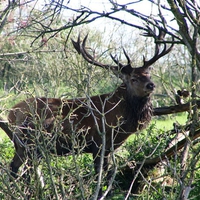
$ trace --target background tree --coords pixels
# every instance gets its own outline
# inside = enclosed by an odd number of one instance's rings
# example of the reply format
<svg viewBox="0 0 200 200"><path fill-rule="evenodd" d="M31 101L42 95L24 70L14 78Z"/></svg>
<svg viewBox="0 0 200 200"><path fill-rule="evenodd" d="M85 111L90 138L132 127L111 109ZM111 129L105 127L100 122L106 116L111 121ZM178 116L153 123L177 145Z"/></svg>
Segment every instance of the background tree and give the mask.
<svg viewBox="0 0 200 200"><path fill-rule="evenodd" d="M0 47L1 104L2 115L6 115L8 109L16 102L30 96L46 96L69 97L90 95L110 91L115 87L111 82L119 83L116 79L106 72L87 65L81 58L77 56L71 46L70 38L76 38L79 32L85 36L90 31L90 45L97 55L101 55L98 59L107 63L110 62L107 49L117 53L122 61L121 47L125 47L133 62L137 66L141 65L143 55L149 57L154 54L152 44L164 42L141 36L145 31L151 34L151 27L162 27L167 35L167 42L176 44L172 54L158 62L154 67L154 78L157 83L157 89L154 98L154 106L175 105L177 90L185 88L191 92L186 127L182 127L175 123L174 130L169 133L164 130L158 130L153 123L146 133L141 133L127 143L125 152L130 156L122 156L121 149L118 155L120 169L125 175L115 180L120 182L125 179L123 183L128 182L127 187L123 190L133 191L154 198L158 197L176 199L183 199L198 195L199 182L198 163L199 157L198 132L199 125L198 121L198 98L200 59L199 43L200 29L200 6L198 1L188 0L169 0L163 1L155 0L118 2L110 0L104 1L104 6L92 7L84 1L77 5L72 1L26 1L10 0L0 2L0 28L1 38ZM56 170L62 161L51 158L53 167L47 164L41 165L45 172L55 172L54 180L63 180L58 185L61 190L56 188L53 180L46 176L46 188L40 190L47 191L53 186L57 199L60 195L71 194L67 197L71 198L75 195L79 197L85 193L91 194L91 188L86 186L90 185L93 179L87 175L92 168L86 164L91 161L89 157L75 157L75 172L71 163L65 162L64 172L60 173ZM146 167L140 168L140 163L151 154L150 161L152 157L156 159L162 155L167 155L167 146L170 141L176 141L175 149L165 161L160 163L160 158L152 165L148 165L148 161ZM158 177L171 178L170 192L167 193L162 180L162 188L153 181L155 166L159 162L164 169L164 173L158 173ZM136 171L123 166L127 161L128 165L134 160L139 168L137 176L129 175ZM9 194L9 186L5 185L4 176L2 176L1 189L3 199L5 194ZM85 171L81 171L88 179L83 179L75 174L81 170L83 165ZM7 172L3 164L7 162L4 156L1 160L1 172ZM15 189L17 194L23 195L23 187L16 185ZM183 138L181 146L177 143L180 135L192 136ZM96 31L97 26L98 22L101 23L101 29ZM147 11L139 9L141 7L149 7ZM71 173L63 175L70 168ZM136 188L134 183L142 183ZM48 191L43 197L47 199ZM126 198L131 194L126 192ZM108 25L103 26L105 20ZM131 152L138 152L134 156ZM5 144L4 149L10 146ZM81 189L76 192L76 187ZM32 187L36 187L35 182ZM157 137L160 140L158 144ZM134 179L138 178L138 182Z"/></svg>

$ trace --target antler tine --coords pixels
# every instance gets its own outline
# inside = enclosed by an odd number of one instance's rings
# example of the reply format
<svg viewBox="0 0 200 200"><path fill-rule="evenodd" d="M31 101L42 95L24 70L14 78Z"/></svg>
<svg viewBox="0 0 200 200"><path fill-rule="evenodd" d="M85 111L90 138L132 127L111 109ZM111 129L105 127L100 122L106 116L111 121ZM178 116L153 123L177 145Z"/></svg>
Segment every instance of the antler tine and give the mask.
<svg viewBox="0 0 200 200"><path fill-rule="evenodd" d="M123 51L125 56L127 60L127 65L131 65L131 61L129 57L124 48L123 47Z"/></svg>
<svg viewBox="0 0 200 200"><path fill-rule="evenodd" d="M147 27L148 31L147 30L147 34L142 34L145 35L148 37L152 36L153 37L154 37L156 45L155 48L155 52L154 56L150 59L151 60L145 61L145 57L143 57L143 67L147 68L148 67L158 60L160 58L169 53L172 49L174 45L174 44L173 42L169 48L168 49L166 43L163 42L163 44L164 46L162 51L160 52L161 41L163 41L165 37L166 33L166 31L164 31L164 29L160 27L159 29L159 33L157 36L150 27ZM174 38L171 39L174 41Z"/></svg>
<svg viewBox="0 0 200 200"><path fill-rule="evenodd" d="M88 35L88 33L83 40L82 45L82 49L84 53L89 59L94 60L94 58L86 51L85 46Z"/></svg>
<svg viewBox="0 0 200 200"><path fill-rule="evenodd" d="M112 59L118 66L120 71L125 74L130 74L132 72L133 68L131 66L131 61L124 48L123 47L123 51L125 55L125 56L127 59L127 65L124 65L120 63L118 59L116 59L111 53L110 55Z"/></svg>
<svg viewBox="0 0 200 200"><path fill-rule="evenodd" d="M164 46L164 48L160 54L159 53L159 58L169 53L172 49L174 45L174 43L172 43L168 49L165 43ZM172 38L172 41L174 41L174 38Z"/></svg>
<svg viewBox="0 0 200 200"><path fill-rule="evenodd" d="M72 38L71 40L74 47L79 54L81 54L81 50L80 41L80 35L79 33L78 38L76 43Z"/></svg>
<svg viewBox="0 0 200 200"><path fill-rule="evenodd" d="M116 63L119 68L120 66L120 70L123 66L119 61L120 60L116 59L110 52L110 56L115 63L115 65Z"/></svg>
<svg viewBox="0 0 200 200"><path fill-rule="evenodd" d="M73 39L72 42L74 47L79 54L81 54L86 61L92 64L103 68L108 68L113 66L111 66L102 64L102 63L96 61L93 56L88 53L85 48L86 43L88 35L88 33L83 40L82 45L81 44L80 37L80 33L76 42Z"/></svg>
<svg viewBox="0 0 200 200"><path fill-rule="evenodd" d="M120 63L118 59L116 59L111 53L110 55L112 59L120 68L125 67L124 65ZM123 52L127 60L127 65L130 65L131 67L131 61L129 57L124 48L123 47Z"/></svg>
<svg viewBox="0 0 200 200"><path fill-rule="evenodd" d="M166 34L166 33L162 27L161 29L160 27L159 32L157 39L159 40L163 40Z"/></svg>
<svg viewBox="0 0 200 200"><path fill-rule="evenodd" d="M103 68L110 69L116 74L116 71L119 71L123 73L132 73L130 72L134 69L131 66L131 61L125 50L123 49L124 54L127 59L127 65L124 65L120 63L118 59L116 59L111 53L110 55L112 59L115 63L117 65L106 65L99 62L95 60L93 56L86 50L86 43L88 35L85 36L81 45L80 37L80 33L77 40L77 41L72 40L73 45L77 52L82 55L84 59L88 62L92 64Z"/></svg>
<svg viewBox="0 0 200 200"><path fill-rule="evenodd" d="M154 37L155 38L156 37L155 30L156 29L152 30L152 29L149 25L145 26L147 27L146 31L148 31L144 33L141 35L148 37Z"/></svg>
<svg viewBox="0 0 200 200"><path fill-rule="evenodd" d="M163 41L166 34L166 33L163 28L159 28L159 32L157 37L155 33L155 41L156 45L155 50L155 54L156 54L158 50L159 53L159 49L161 45L161 44L157 42L162 41ZM166 49L166 44L164 44L164 49Z"/></svg>

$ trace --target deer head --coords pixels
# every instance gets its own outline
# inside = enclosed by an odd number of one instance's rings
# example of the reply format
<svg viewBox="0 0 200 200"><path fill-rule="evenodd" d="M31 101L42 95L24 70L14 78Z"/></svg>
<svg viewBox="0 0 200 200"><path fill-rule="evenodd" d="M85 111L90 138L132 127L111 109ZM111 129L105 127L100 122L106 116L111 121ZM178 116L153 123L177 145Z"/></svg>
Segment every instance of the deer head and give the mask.
<svg viewBox="0 0 200 200"><path fill-rule="evenodd" d="M147 62L143 56L143 66L139 67L132 67L131 65L131 61L125 50L123 49L124 54L127 60L127 64L123 64L111 54L110 55L112 59L116 65L110 65L101 63L95 60L95 58L87 51L85 46L88 34L83 40L81 45L80 36L79 34L77 41L72 40L73 45L77 52L82 55L85 60L90 63L99 67L112 70L114 74L121 78L126 87L129 94L130 95L138 97L145 97L150 95L153 91L155 87L154 83L151 81L150 70L150 66L160 58L170 52L173 46L173 44L168 48L167 48L165 43L163 43L164 47L162 51L160 53L160 47L161 43L156 43L155 53L154 56L149 60ZM158 41L163 41L165 34L165 33L161 28L159 31L158 37L149 27L148 29L148 33L143 35L155 37L154 38Z"/></svg>

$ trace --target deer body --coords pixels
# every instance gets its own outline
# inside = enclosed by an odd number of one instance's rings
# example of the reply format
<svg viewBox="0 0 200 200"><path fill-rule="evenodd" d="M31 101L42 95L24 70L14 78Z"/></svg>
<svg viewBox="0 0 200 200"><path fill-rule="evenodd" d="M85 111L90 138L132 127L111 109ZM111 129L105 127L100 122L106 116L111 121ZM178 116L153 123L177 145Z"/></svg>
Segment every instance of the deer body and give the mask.
<svg viewBox="0 0 200 200"><path fill-rule="evenodd" d="M102 149L102 136L105 135L105 151L103 167L106 171L108 166L108 156L113 148L115 149L122 145L125 140L133 133L146 127L150 121L152 114L152 105L150 99L151 95L154 90L155 86L151 80L149 67L157 60L166 54L171 50L173 45L167 49L165 44L163 51L159 52L160 43L156 45L156 52L152 59L148 61L143 60L145 64L141 67L135 68L131 66L130 60L125 51L123 51L128 61L127 65L123 65L111 55L111 57L116 64L115 66L109 65L105 65L96 61L86 50L85 46L87 35L81 44L79 37L77 42L72 41L74 46L78 53L82 55L86 61L94 65L107 69L111 69L123 82L113 93L106 94L85 98L79 98L68 100L64 100L53 98L31 98L21 102L14 106L11 110L8 117L10 124L14 125L14 132L8 131L8 128L3 128L10 138L14 143L16 151L13 159L10 165L11 174L15 177L19 168L25 161L28 156L27 149L29 145L37 150L37 143L45 139L46 147L53 153L59 155L69 154L81 148L81 152L92 153L94 161L95 172L98 174L100 169L100 157ZM163 39L163 34L159 34L160 39Z"/></svg>
<svg viewBox="0 0 200 200"><path fill-rule="evenodd" d="M75 137L76 142L83 151L87 153L92 153L94 158L97 158L97 154L100 154L102 142L101 134L103 130L102 123L102 115L105 114L106 142L106 155L108 155L112 146L116 149L133 133L145 127L150 122L152 111L152 107L149 95L141 98L133 96L132 98L127 96L127 88L121 86L113 93L100 95L91 97L89 100L83 98L71 100L64 100L53 98L31 98L19 103L12 108L9 114L8 119L11 124L17 127L14 134L8 136L15 142L16 153L11 165L11 170L16 173L21 165L26 159L26 154L22 155L25 151L26 145L34 142L28 138L22 140L19 138L24 138L25 132L32 130L37 130L36 124L41 123L43 127L41 134L51 133L51 139L56 134L58 135L55 140L55 144L51 146L49 150L58 155L70 154L73 144L72 137ZM55 133L56 132L55 128L60 126L60 133ZM94 160L95 166L99 166L99 161ZM114 132L114 135L111 134L113 128Z"/></svg>

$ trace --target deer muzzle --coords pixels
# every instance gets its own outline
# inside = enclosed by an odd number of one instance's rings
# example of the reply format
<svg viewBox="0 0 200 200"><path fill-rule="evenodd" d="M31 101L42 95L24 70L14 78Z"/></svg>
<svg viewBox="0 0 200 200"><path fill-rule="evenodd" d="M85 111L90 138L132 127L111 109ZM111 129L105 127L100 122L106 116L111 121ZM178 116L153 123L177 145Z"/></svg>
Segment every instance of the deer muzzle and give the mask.
<svg viewBox="0 0 200 200"><path fill-rule="evenodd" d="M146 87L148 90L153 91L155 87L155 84L151 82L147 84Z"/></svg>

